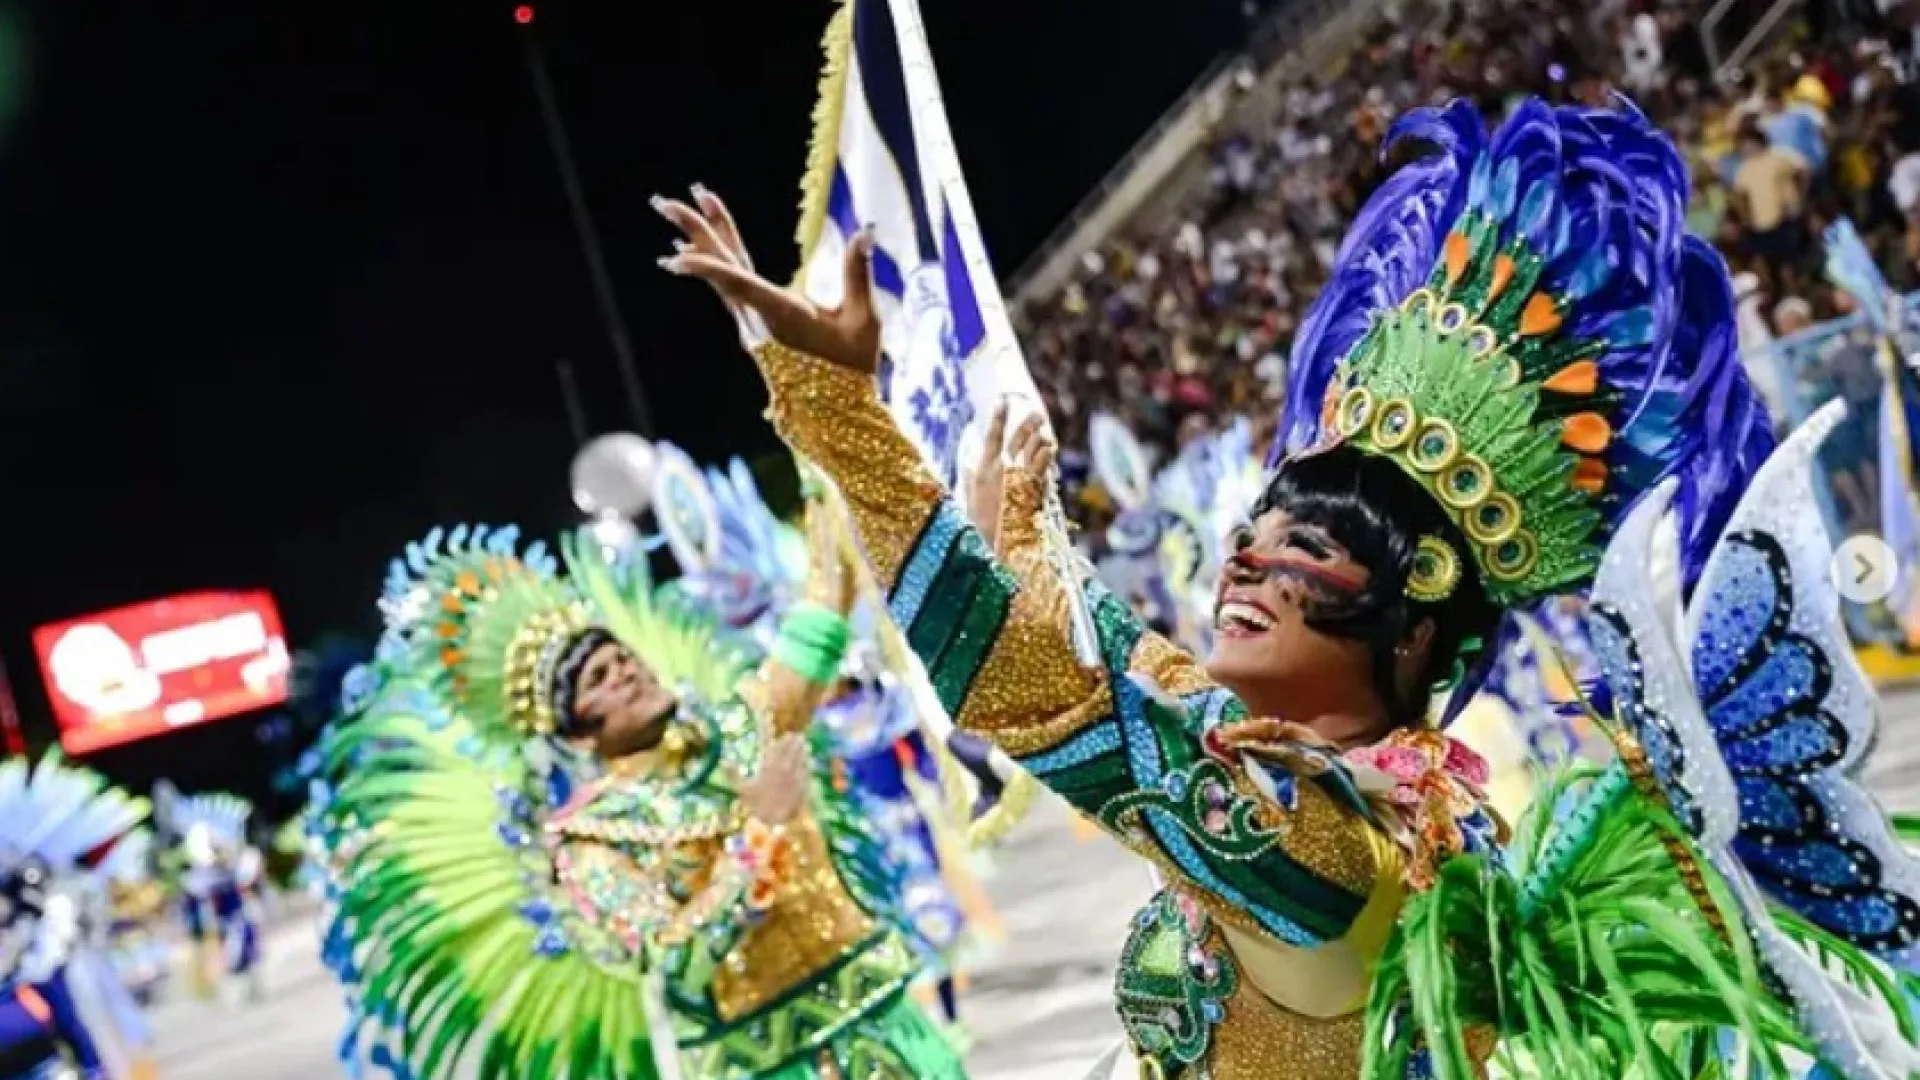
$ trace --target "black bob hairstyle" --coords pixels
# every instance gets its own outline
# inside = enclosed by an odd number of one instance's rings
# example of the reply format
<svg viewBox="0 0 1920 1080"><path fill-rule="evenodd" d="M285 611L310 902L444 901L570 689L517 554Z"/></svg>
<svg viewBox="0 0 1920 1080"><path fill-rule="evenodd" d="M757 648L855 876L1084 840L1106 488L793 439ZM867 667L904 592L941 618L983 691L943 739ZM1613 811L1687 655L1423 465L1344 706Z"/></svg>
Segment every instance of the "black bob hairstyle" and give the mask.
<svg viewBox="0 0 1920 1080"><path fill-rule="evenodd" d="M1343 446L1317 454L1285 461L1273 473L1251 512L1254 518L1277 508L1299 523L1320 527L1370 573L1368 585L1358 597L1307 611L1307 625L1318 632L1367 643L1371 656L1374 688L1395 727L1423 723L1435 688L1455 686L1496 632L1502 611L1488 599L1465 538L1432 494L1391 461ZM1449 598L1434 604L1408 598L1405 591L1420 536L1439 536L1460 556L1461 578ZM1434 623L1426 670L1411 695L1402 694L1396 678L1395 649L1423 619Z"/></svg>

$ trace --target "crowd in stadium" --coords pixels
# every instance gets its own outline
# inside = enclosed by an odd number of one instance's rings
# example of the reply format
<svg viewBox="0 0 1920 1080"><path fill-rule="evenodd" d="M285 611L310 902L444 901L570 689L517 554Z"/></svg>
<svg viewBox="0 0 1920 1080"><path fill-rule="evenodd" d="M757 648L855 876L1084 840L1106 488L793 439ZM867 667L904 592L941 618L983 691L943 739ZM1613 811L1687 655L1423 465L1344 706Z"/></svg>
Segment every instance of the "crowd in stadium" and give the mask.
<svg viewBox="0 0 1920 1080"><path fill-rule="evenodd" d="M1075 465L1092 415L1105 411L1120 417L1150 446L1163 453L1237 415L1269 424L1284 392L1286 356L1295 330L1318 289L1348 220L1387 171L1381 144L1396 116L1411 107L1470 95L1491 115L1524 94L1597 105L1625 92L1677 139L1691 162L1695 181L1688 227L1718 244L1735 275L1742 349L1754 355L1776 337L1848 311L1850 301L1822 275L1821 230L1843 216L1854 220L1895 289L1920 285L1920 109L1912 108L1914 47L1900 16L1838 4L1809 4L1733 77L1714 78L1697 23L1707 4L1684 0L1459 0L1440 9L1387 19L1335 68L1289 84L1277 109L1259 117L1234 116L1214 137L1209 176L1169 214L1141 215L1164 225L1122 236L1086 256L1076 277L1057 293L1019 313L1030 364ZM1096 524L1110 507L1097 482L1079 487L1076 512ZM1778 415L1786 411L1771 364L1748 365Z"/></svg>

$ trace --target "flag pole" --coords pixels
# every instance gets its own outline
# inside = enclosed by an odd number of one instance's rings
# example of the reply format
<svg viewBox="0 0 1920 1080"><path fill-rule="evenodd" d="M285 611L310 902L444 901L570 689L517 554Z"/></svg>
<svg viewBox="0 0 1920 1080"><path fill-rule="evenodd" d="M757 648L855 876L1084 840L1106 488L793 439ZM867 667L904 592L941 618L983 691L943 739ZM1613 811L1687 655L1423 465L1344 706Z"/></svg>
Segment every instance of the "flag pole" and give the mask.
<svg viewBox="0 0 1920 1080"><path fill-rule="evenodd" d="M561 390L562 400L575 450L583 448L589 440L589 427L571 360L555 359L554 364Z"/></svg>
<svg viewBox="0 0 1920 1080"><path fill-rule="evenodd" d="M619 309L594 221L591 216L571 150L544 55L533 29L534 15L532 6L524 5L514 11L529 72L534 85L544 129L561 178L575 230L587 266L594 294L611 344L636 431L645 436L653 435L652 419L638 374L629 334Z"/></svg>

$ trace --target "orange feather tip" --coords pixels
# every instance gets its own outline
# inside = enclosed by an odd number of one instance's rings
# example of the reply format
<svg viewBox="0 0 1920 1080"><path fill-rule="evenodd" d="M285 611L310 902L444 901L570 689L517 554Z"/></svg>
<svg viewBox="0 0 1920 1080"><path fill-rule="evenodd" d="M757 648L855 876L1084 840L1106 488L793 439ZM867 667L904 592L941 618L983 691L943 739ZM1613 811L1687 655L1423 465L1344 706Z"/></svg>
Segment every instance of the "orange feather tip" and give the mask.
<svg viewBox="0 0 1920 1080"><path fill-rule="evenodd" d="M1612 433L1610 424L1603 416L1589 411L1567 417L1563 423L1561 442L1567 446L1582 453L1597 454L1604 452L1610 443Z"/></svg>
<svg viewBox="0 0 1920 1080"><path fill-rule="evenodd" d="M1470 253L1470 248L1466 236L1458 231L1449 234L1444 244L1443 256L1447 282L1449 289L1453 288L1464 275Z"/></svg>
<svg viewBox="0 0 1920 1080"><path fill-rule="evenodd" d="M1570 485L1577 490L1596 495L1604 490L1608 474L1604 463L1596 458L1582 458L1575 466Z"/></svg>
<svg viewBox="0 0 1920 1080"><path fill-rule="evenodd" d="M1493 266L1487 299L1490 302L1499 296L1511 281L1515 271L1515 263L1511 256L1504 252L1496 256Z"/></svg>
<svg viewBox="0 0 1920 1080"><path fill-rule="evenodd" d="M1546 293L1533 293L1522 312L1519 329L1521 336L1536 337L1552 333L1562 325L1562 314L1556 301Z"/></svg>
<svg viewBox="0 0 1920 1080"><path fill-rule="evenodd" d="M1598 389L1598 363L1591 360L1580 360L1565 366L1543 383L1543 388L1556 393L1570 395L1591 395Z"/></svg>

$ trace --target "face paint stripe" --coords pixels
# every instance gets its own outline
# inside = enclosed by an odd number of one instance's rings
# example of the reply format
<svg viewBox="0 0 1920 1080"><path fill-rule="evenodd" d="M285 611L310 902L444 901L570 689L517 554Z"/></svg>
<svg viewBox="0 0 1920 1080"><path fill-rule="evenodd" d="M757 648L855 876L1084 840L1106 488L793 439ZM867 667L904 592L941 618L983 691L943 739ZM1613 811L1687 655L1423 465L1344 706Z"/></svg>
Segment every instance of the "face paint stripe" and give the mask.
<svg viewBox="0 0 1920 1080"><path fill-rule="evenodd" d="M1334 568L1287 556L1273 557L1262 556L1247 552L1240 552L1230 557L1228 561L1231 567L1256 574L1263 580L1278 576L1294 577L1322 587L1335 589L1349 596L1357 594L1364 589L1364 582L1351 575Z"/></svg>

